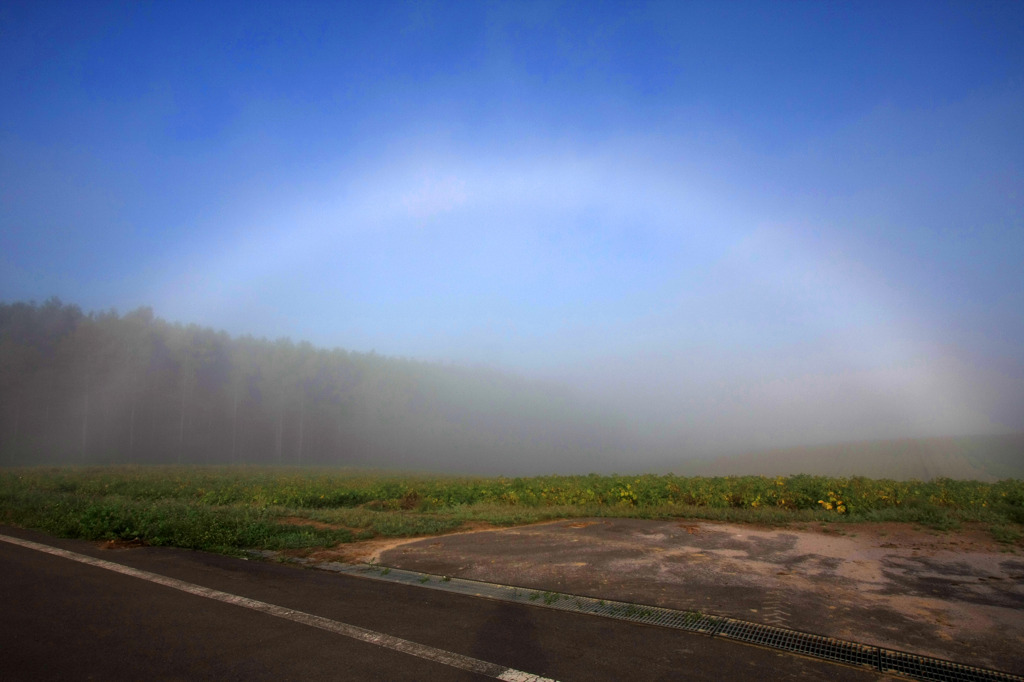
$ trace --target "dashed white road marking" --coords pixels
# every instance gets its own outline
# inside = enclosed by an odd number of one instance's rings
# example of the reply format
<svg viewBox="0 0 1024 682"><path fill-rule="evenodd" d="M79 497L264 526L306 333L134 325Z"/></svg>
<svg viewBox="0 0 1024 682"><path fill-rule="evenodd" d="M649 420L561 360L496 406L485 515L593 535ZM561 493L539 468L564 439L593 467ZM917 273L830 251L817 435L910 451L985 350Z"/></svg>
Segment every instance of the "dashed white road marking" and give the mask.
<svg viewBox="0 0 1024 682"><path fill-rule="evenodd" d="M228 593L169 577L28 540L0 534L0 540L27 548L141 579L195 595L243 607L295 622L314 627L396 651L404 653L459 669L484 675L507 682L555 682L554 680L474 658L311 614Z"/></svg>

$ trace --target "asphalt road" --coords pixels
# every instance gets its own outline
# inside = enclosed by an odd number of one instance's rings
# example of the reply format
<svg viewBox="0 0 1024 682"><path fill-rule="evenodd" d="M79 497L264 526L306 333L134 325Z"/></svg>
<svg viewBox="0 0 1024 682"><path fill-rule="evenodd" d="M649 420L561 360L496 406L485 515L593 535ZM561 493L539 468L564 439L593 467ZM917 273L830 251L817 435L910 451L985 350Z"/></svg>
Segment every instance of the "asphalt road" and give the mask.
<svg viewBox="0 0 1024 682"><path fill-rule="evenodd" d="M186 592L129 575L0 541L0 678L7 680L85 679L254 680L484 680L493 678L236 604ZM57 539L36 532L0 526L0 534L31 540L174 579L413 642L480 661L558 680L796 679L868 680L880 678L874 673L685 632L435 591L282 565L166 548L103 549L98 543Z"/></svg>

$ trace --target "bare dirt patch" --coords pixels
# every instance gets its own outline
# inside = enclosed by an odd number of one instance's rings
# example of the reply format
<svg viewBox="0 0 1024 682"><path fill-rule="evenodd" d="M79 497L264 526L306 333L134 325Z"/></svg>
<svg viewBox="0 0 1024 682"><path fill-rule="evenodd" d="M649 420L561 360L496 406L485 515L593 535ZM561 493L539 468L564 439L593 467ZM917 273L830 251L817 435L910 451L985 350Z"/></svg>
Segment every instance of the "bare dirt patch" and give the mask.
<svg viewBox="0 0 1024 682"><path fill-rule="evenodd" d="M100 544L100 548L109 550L120 549L129 549L143 547L148 545L142 540L138 538L128 539L122 539L118 538L105 541Z"/></svg>
<svg viewBox="0 0 1024 682"><path fill-rule="evenodd" d="M309 560L316 563L325 562L362 563L379 563L382 553L408 544L429 541L433 541L432 547L438 548L443 547L439 539L460 535L501 531L509 528L480 521L465 522L458 530L443 535L431 536L425 540L422 536L410 538L377 538L349 543L343 543L330 548L315 551L307 554Z"/></svg>
<svg viewBox="0 0 1024 682"><path fill-rule="evenodd" d="M770 528L700 521L616 519L582 519L508 528L471 529L433 538L373 540L314 553L314 561L373 561L389 566L515 585L713 613L929 655L1021 674L1024 668L1024 553L994 542L983 527L969 526L947 533L918 529L908 524L836 524Z"/></svg>
<svg viewBox="0 0 1024 682"><path fill-rule="evenodd" d="M354 532L358 532L362 530L339 524L332 524L302 517L290 516L277 518L276 522L282 525L289 525L310 527L322 530L348 530Z"/></svg>
<svg viewBox="0 0 1024 682"><path fill-rule="evenodd" d="M327 562L358 563L378 563L382 553L411 542L421 540L421 538L389 538L387 539L375 539L338 545L331 548L314 551L308 554L308 559L314 563Z"/></svg>
<svg viewBox="0 0 1024 682"><path fill-rule="evenodd" d="M580 521L578 522L572 522L565 524L565 528L585 528L589 526L595 525L598 523L602 523L604 522L592 521Z"/></svg>

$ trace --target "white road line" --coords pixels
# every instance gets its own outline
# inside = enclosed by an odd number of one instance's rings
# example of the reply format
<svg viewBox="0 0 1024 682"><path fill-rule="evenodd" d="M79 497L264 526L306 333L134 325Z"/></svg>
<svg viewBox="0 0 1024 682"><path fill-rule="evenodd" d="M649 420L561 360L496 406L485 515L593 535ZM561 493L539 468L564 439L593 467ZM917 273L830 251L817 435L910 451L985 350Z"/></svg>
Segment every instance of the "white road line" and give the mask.
<svg viewBox="0 0 1024 682"><path fill-rule="evenodd" d="M484 675L508 682L555 682L553 680L507 667L410 641L382 633L343 623L323 617L212 589L165 576L35 542L0 534L0 540L24 547L155 583L191 594L248 608L291 621L314 627L372 644L450 666L459 669Z"/></svg>

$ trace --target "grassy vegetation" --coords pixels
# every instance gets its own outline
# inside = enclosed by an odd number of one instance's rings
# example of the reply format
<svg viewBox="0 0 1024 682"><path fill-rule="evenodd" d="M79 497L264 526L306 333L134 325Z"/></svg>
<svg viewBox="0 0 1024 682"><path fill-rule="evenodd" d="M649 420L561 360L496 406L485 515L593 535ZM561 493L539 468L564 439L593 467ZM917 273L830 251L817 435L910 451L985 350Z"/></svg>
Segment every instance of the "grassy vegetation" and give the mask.
<svg viewBox="0 0 1024 682"><path fill-rule="evenodd" d="M245 549L296 549L327 546L380 536L414 536L452 531L472 522L511 525L554 519L590 516L657 518L678 517L780 525L796 521L852 522L865 521L910 522L948 530L964 522L986 522L997 540L1010 543L1020 541L1024 527L1024 481L1008 480L992 483L939 479L928 482L806 476L681 477L672 475L613 476L553 476L526 478L480 478L385 474L371 472L269 468L119 468L25 468L0 470L0 522L36 528L71 538L140 540L149 544L233 552Z"/></svg>

